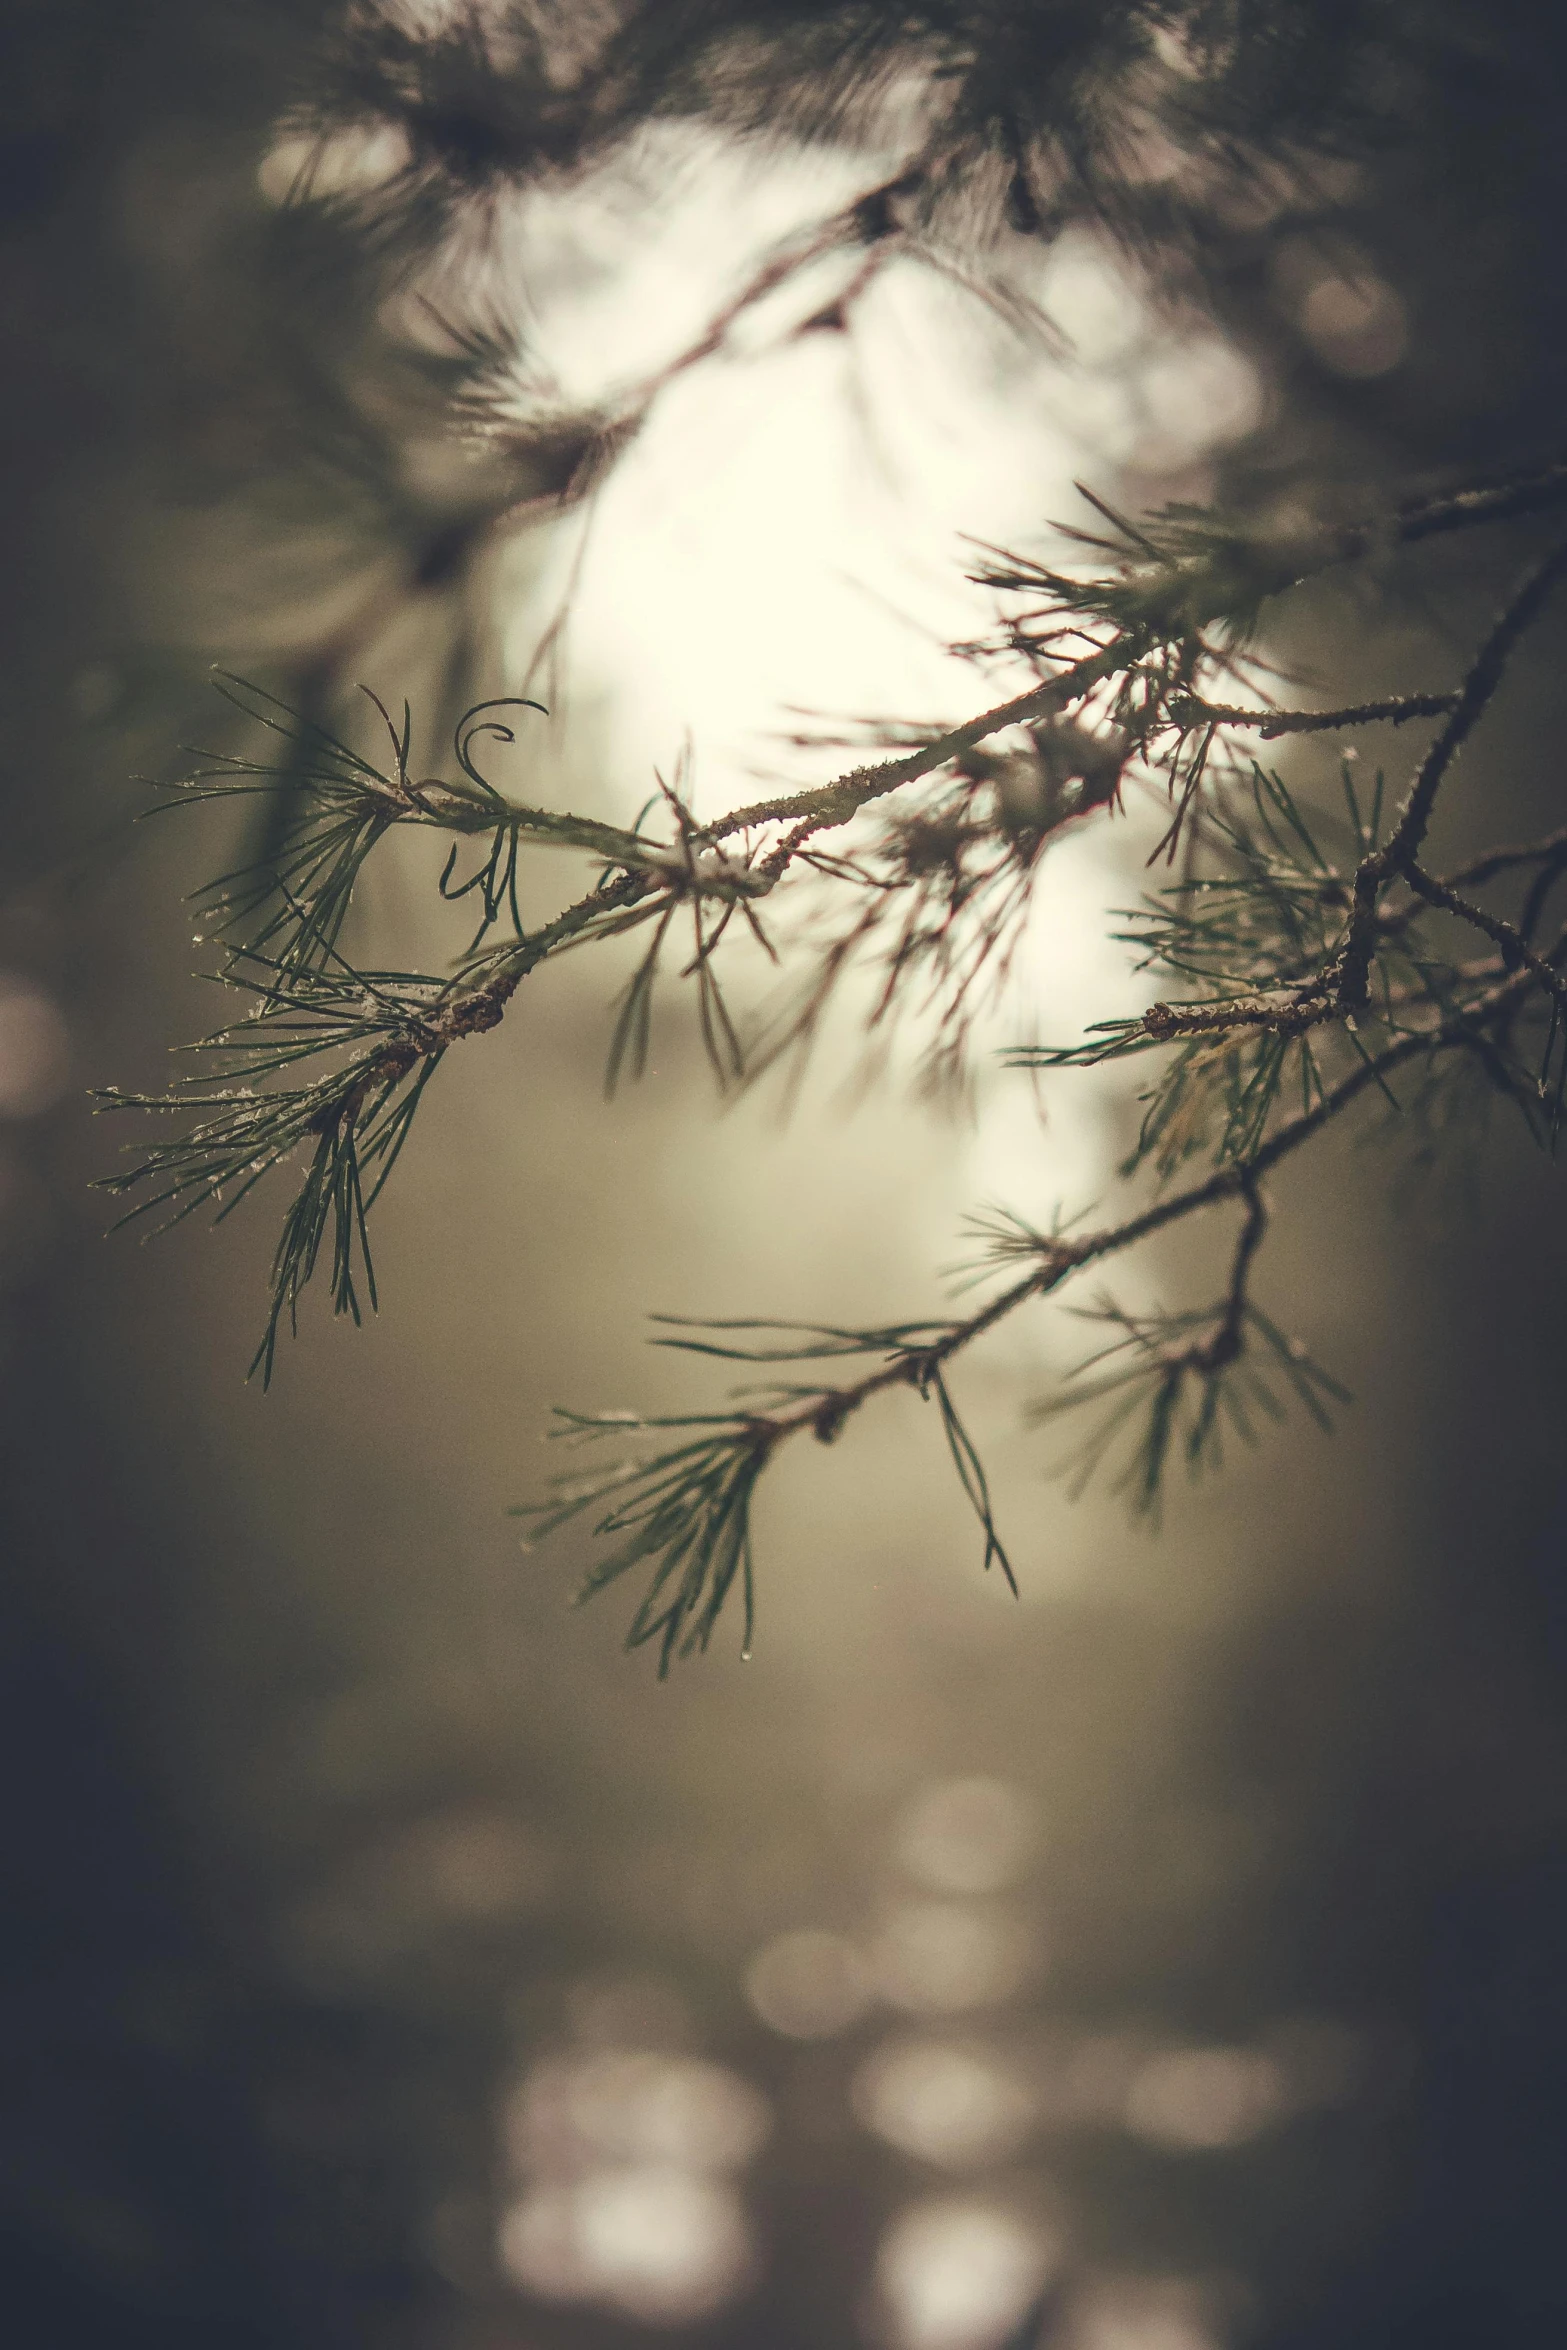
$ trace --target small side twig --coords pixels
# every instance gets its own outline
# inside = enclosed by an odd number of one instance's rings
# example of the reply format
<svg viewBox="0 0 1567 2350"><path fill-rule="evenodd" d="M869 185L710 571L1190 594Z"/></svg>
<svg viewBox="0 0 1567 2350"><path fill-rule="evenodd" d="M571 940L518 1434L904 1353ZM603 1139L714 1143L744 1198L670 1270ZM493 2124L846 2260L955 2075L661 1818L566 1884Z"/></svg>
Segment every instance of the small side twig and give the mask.
<svg viewBox="0 0 1567 2350"><path fill-rule="evenodd" d="M1350 923L1338 982L1338 1004L1348 1014L1361 1009L1367 1001L1380 895L1390 880L1407 875L1418 856L1444 778L1499 686L1512 652L1567 569L1566 541L1532 567L1497 620L1472 665L1446 721L1419 768L1387 842L1364 856L1355 875Z"/></svg>

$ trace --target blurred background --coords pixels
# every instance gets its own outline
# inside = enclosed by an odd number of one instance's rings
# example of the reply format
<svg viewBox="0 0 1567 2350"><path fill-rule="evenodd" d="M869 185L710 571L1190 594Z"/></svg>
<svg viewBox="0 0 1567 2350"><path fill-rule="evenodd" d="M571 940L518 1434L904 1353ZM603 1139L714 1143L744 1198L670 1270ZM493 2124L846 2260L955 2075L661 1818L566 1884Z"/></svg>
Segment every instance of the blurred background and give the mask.
<svg viewBox="0 0 1567 2350"><path fill-rule="evenodd" d="M385 125L308 137L291 116L325 13L301 1L10 6L3 82L6 849L0 861L0 1361L4 1539L0 2167L6 2339L32 2350L289 2344L289 2350L610 2350L648 2343L910 2350L1298 2350L1548 2342L1564 2321L1567 1892L1560 1178L1501 1124L1475 1166L1422 1179L1408 1138L1335 1137L1281 1181L1264 1297L1357 1394L1334 1437L1292 1427L1138 1531L1106 1500L1069 1504L1018 1408L1080 1351L1069 1321L1005 1332L962 1375L1022 1584L982 1576L973 1527L914 1401L886 1403L833 1452L781 1463L763 1509L755 1658L730 1634L666 1683L623 1650L620 1597L570 1610L581 1546L522 1547L506 1507L541 1490L550 1406L701 1407L713 1388L642 1344L654 1311L890 1319L940 1312L964 1211L999 1199L1038 1219L1101 1194L1130 1129L1126 1092L1086 1078L1040 1096L982 1066L961 1116L904 1083L919 1024L861 1099L850 1015L785 1118L767 1090L720 1106L673 994L643 1086L603 1099L612 957L541 971L498 1033L450 1058L378 1216L382 1317L356 1333L314 1298L269 1394L245 1383L279 1203L142 1247L92 1189L125 1137L90 1116L90 1086L161 1086L168 1049L214 1023L183 896L233 858L224 814L134 825L187 744L233 744L214 662L346 726L355 681L413 705L422 772L466 699L533 688L551 707L496 782L625 822L683 757L699 811L835 769L818 737L884 715L940 723L981 707L986 681L943 649L994 618L965 576L976 544L1049 547L1082 479L1126 505L1436 477L1560 437L1560 60L1528 8L1440 11L1470 39L1417 148L1213 209L1206 271L1165 280L1086 218L1006 261L999 299L907 250L861 286L839 260L795 276L692 359L747 274L876 180L878 153L661 120L382 268L343 225L405 162ZM1315 593L1278 650L1337 698L1448 682L1518 560L1516 547L1470 544ZM1069 1034L1138 1000L1109 915L1137 894L1157 810L1053 849L1015 984L980 1043ZM1555 822L1567 680L1543 636L1469 763L1447 839L1460 848ZM422 857L391 847L372 871L355 941L370 961L431 968L453 950ZM449 376L480 353L485 429L453 430ZM1182 1293L1176 1253L1125 1269L1122 1301ZM529 904L572 892L541 855Z"/></svg>

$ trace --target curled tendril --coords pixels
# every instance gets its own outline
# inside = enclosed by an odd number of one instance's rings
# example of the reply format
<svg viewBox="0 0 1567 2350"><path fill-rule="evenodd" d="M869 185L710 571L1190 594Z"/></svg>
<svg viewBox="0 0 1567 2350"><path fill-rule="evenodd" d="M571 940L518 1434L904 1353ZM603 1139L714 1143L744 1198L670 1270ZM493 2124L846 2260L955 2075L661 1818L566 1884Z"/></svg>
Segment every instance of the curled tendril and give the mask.
<svg viewBox="0 0 1567 2350"><path fill-rule="evenodd" d="M488 736L506 745L512 745L517 739L513 727L485 714L503 708L527 708L547 716L546 706L530 697L506 696L489 699L472 706L458 722L454 734L454 751L459 766L472 783L491 800L503 803L503 797L474 764L470 747L478 737Z"/></svg>

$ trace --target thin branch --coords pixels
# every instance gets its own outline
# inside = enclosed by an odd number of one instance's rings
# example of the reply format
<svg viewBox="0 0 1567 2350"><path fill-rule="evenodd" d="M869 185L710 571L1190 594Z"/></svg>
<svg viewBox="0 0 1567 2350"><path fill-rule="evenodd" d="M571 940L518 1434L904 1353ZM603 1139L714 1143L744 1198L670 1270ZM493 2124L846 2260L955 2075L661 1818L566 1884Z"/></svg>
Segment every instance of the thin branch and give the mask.
<svg viewBox="0 0 1567 2350"><path fill-rule="evenodd" d="M1040 1236L1040 1263L971 1315L952 1323L930 1343L898 1351L891 1360L852 1384L814 1393L788 1411L764 1416L775 1440L808 1429L822 1442L833 1442L849 1417L874 1395L899 1386L921 1387L943 1366L1030 1301L1049 1294L1080 1269L1118 1254L1206 1208L1239 1196L1251 1200L1262 1177L1316 1134L1364 1092L1416 1058L1468 1044L1476 1032L1520 1001L1534 981L1526 969L1504 979L1468 1007L1431 1027L1407 1032L1352 1070L1310 1109L1276 1130L1244 1165L1223 1166L1188 1188L1157 1201L1120 1224L1076 1238Z"/></svg>
<svg viewBox="0 0 1567 2350"><path fill-rule="evenodd" d="M1367 1000L1380 894L1391 878L1407 875L1419 852L1446 772L1500 685L1510 655L1567 569L1566 541L1533 566L1498 619L1472 665L1447 720L1417 772L1388 842L1364 857L1355 875L1351 918L1338 987L1339 1005L1348 1012L1360 1009Z"/></svg>
<svg viewBox="0 0 1567 2350"><path fill-rule="evenodd" d="M764 869L781 871L798 846L818 829L844 824L867 803L931 772L1010 726L1062 714L1096 685L1134 665L1155 638L1152 629L1118 631L1114 639L1039 685L893 760L857 767L824 786L749 803L702 829L713 842L765 823L789 823L797 828L764 860ZM1447 715L1448 721L1411 794L1411 853L1418 848L1442 776L1495 690L1512 647L1537 614L1567 561L1567 550L1559 550L1537 567L1507 610L1457 695L1399 697L1333 715L1257 713L1216 705L1223 722L1294 731L1310 727ZM1316 550L1293 558L1288 576L1279 577L1276 593L1323 569L1353 560L1388 535L1410 541L1557 503L1567 497L1567 463L1519 482L1415 505L1382 522L1323 535ZM1169 715L1178 720L1187 695L1173 701Z"/></svg>
<svg viewBox="0 0 1567 2350"><path fill-rule="evenodd" d="M1445 876L1448 886L1456 888L1484 883L1507 871L1533 864L1551 865L1567 857L1567 825L1532 843L1501 846L1483 853Z"/></svg>
<svg viewBox="0 0 1567 2350"><path fill-rule="evenodd" d="M1448 693L1386 697L1380 700L1326 711L1292 711L1219 704L1196 697L1170 705L1170 717L1183 724L1214 724L1255 730L1266 740L1293 734L1335 730L1385 722L1397 727L1413 721L1445 715L1454 709L1459 695Z"/></svg>
<svg viewBox="0 0 1567 2350"><path fill-rule="evenodd" d="M1417 544L1432 537L1529 514L1549 511L1567 500L1567 460L1555 460L1502 481L1425 499L1413 499L1395 509L1389 526L1381 532L1375 522L1359 525L1341 534L1342 560L1354 560L1375 549L1380 535L1390 535L1402 544Z"/></svg>
<svg viewBox="0 0 1567 2350"><path fill-rule="evenodd" d="M836 252L859 245L870 255L905 240L896 223L895 207L900 199L916 193L923 178L923 159L916 159L872 189L855 198L830 217L785 242L714 315L702 333L643 388L642 401L645 407L672 381L718 351L747 312L754 309L796 275Z"/></svg>
<svg viewBox="0 0 1567 2350"><path fill-rule="evenodd" d="M1191 1345L1182 1358L1184 1366L1211 1378L1235 1360L1241 1351L1248 1303L1248 1284L1253 1264L1268 1225L1267 1209L1255 1177L1244 1171L1239 1190L1246 1203L1246 1213L1237 1241L1226 1297L1218 1326L1207 1340Z"/></svg>
<svg viewBox="0 0 1567 2350"><path fill-rule="evenodd" d="M1191 1003L1155 1002L1148 1007L1137 1025L1151 1042L1163 1043L1210 1034L1225 1035L1248 1028L1291 1037L1339 1016L1336 1000L1318 981L1303 990L1280 995Z"/></svg>
<svg viewBox="0 0 1567 2350"><path fill-rule="evenodd" d="M844 825L864 807L904 784L926 776L1009 727L1061 714L1099 682L1120 672L1136 654L1121 637L1030 690L930 739L899 758L857 766L826 785L750 803L701 828L703 837L714 843L763 824L781 822L794 828L762 862L762 871L778 875L814 832Z"/></svg>
<svg viewBox="0 0 1567 2350"><path fill-rule="evenodd" d="M1478 929L1500 947L1505 965L1527 969L1560 1009L1567 1010L1567 981L1531 947L1523 931L1473 902L1411 861L1404 867L1403 876L1427 903L1443 908Z"/></svg>

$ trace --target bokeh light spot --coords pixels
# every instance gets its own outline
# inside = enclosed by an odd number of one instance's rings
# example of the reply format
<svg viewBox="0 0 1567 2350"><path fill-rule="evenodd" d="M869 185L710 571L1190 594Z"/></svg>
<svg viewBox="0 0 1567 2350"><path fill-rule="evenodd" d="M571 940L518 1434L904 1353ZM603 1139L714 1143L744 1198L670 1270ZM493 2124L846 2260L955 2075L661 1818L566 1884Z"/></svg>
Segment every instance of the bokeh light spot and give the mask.
<svg viewBox="0 0 1567 2350"><path fill-rule="evenodd" d="M1371 274L1359 277L1325 276L1309 287L1299 313L1300 328L1318 357L1334 372L1352 378L1372 378L1391 371L1404 356L1409 342L1405 308L1392 286Z"/></svg>
<svg viewBox="0 0 1567 2350"><path fill-rule="evenodd" d="M868 2129L901 2151L942 2168L966 2169L1008 2157L1025 2140L1035 2120L1035 2098L999 2054L983 2048L924 2039L885 2043L857 2069L851 2092L855 2112Z"/></svg>
<svg viewBox="0 0 1567 2350"><path fill-rule="evenodd" d="M985 2202L943 2199L919 2203L901 2213L885 2233L877 2256L876 2279L885 2331L900 2350L988 2350L1007 2336L1050 2277L1059 2259L1059 2246L1045 2230L1002 2208Z"/></svg>
<svg viewBox="0 0 1567 2350"><path fill-rule="evenodd" d="M69 1078L70 1036L63 1017L51 999L38 987L16 974L0 973L0 1115L21 1120L42 1114L59 1102Z"/></svg>
<svg viewBox="0 0 1567 2350"><path fill-rule="evenodd" d="M1151 2057L1135 2074L1127 2095L1125 2117L1127 2130L1149 2144L1171 2151L1217 2150L1245 2144L1285 2117L1290 2103L1283 2066L1265 2052L1241 2048L1170 2050Z"/></svg>
<svg viewBox="0 0 1567 2350"><path fill-rule="evenodd" d="M694 2172L720 2173L744 2166L759 2150L771 2130L771 2110L763 2094L732 2069L708 2060L647 2051L605 2051L582 2058L545 2059L530 2072L512 2104L506 2131L516 2165L524 2170L554 2167L576 2159L677 2165Z"/></svg>
<svg viewBox="0 0 1567 2350"><path fill-rule="evenodd" d="M818 1930L800 1930L776 1936L755 1955L746 1972L745 1989L753 2010L768 2027L787 2038L822 2041L850 2028L865 2012L871 1995L865 1969L852 1945L841 1935Z"/></svg>
<svg viewBox="0 0 1567 2350"><path fill-rule="evenodd" d="M1204 2293L1188 2280L1179 2278L1103 2277L1075 2296L1062 2341L1063 2350L1216 2350L1217 2337L1208 2321Z"/></svg>
<svg viewBox="0 0 1567 2350"><path fill-rule="evenodd" d="M1025 1979L1035 1944L1025 1920L1009 1913L951 1901L928 1901L902 1904L887 1917L872 1946L871 1957L877 1987L891 2003L913 2013L950 2014L994 2004L1011 1996Z"/></svg>
<svg viewBox="0 0 1567 2350"><path fill-rule="evenodd" d="M730 2185L664 2166L596 2170L572 2182L544 2186L515 2203L502 2217L496 2244L502 2268L515 2283L544 2299L604 2301L647 2323L680 2325L703 2317L734 2297L755 2270L755 2242L740 2198Z"/></svg>
<svg viewBox="0 0 1567 2350"><path fill-rule="evenodd" d="M1032 1853L1038 1833L1033 1804L1022 1790L997 1778L975 1776L938 1782L926 1787L911 1802L898 1825L894 1844L899 1861L910 1875L933 1891L956 1894L990 1893L1018 1880Z"/></svg>

